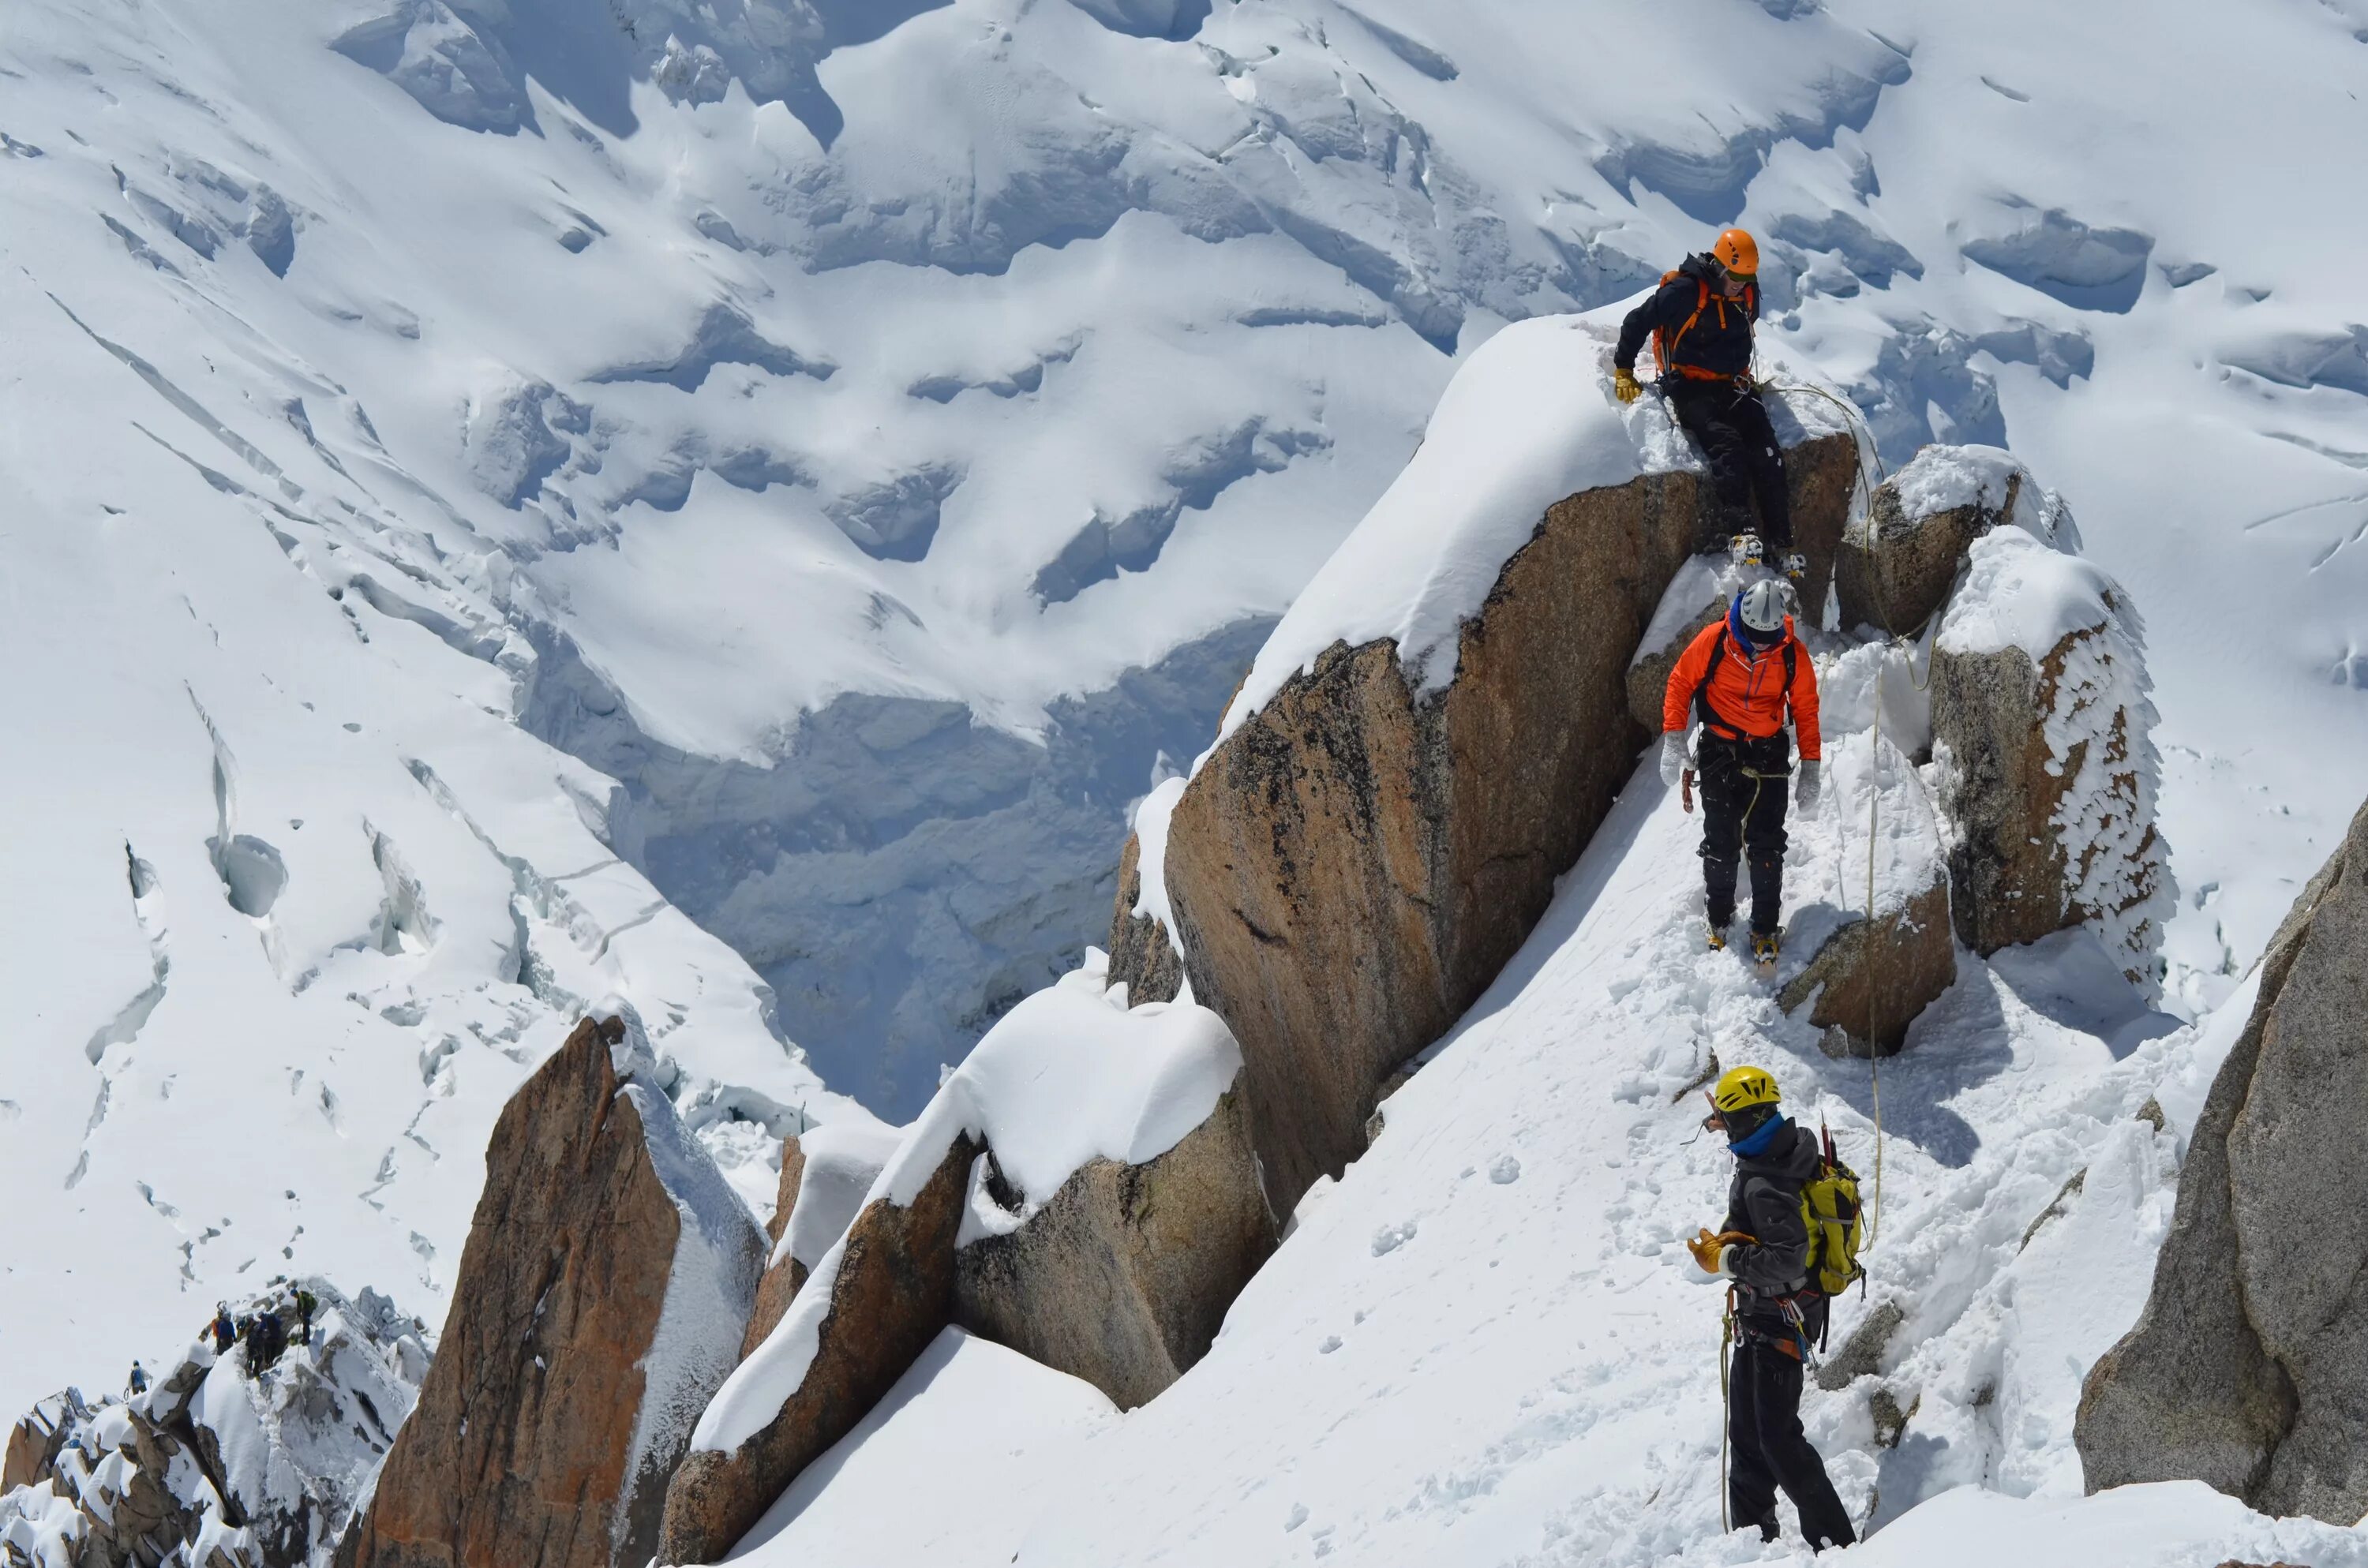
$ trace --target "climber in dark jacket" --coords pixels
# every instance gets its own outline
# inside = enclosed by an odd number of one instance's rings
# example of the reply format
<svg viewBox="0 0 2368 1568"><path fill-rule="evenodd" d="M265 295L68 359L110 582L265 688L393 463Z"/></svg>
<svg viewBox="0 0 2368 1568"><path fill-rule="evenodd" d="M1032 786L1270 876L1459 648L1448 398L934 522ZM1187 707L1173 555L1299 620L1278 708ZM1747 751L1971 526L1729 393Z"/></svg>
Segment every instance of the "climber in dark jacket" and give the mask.
<svg viewBox="0 0 2368 1568"><path fill-rule="evenodd" d="M1736 1163L1723 1233L1702 1233L1688 1245L1705 1271L1726 1278L1733 1287L1736 1340L1730 1363L1727 1421L1732 1453L1727 1498L1735 1528L1758 1528L1766 1541L1778 1538L1774 1499L1779 1486L1796 1506L1804 1537L1814 1551L1855 1542L1851 1523L1799 1420L1805 1351L1823 1333L1827 1303L1808 1281L1809 1234L1802 1211L1802 1189L1819 1171L1817 1142L1780 1113L1778 1086L1765 1071L1747 1065L1725 1073L1712 1092L1713 1112L1706 1124L1725 1132Z"/></svg>
<svg viewBox="0 0 2368 1568"><path fill-rule="evenodd" d="M1615 393L1622 403L1633 403L1642 391L1633 369L1648 335L1654 340L1663 390L1673 417L1702 445L1726 533L1755 533L1772 550L1790 552L1793 542L1784 460L1751 372L1754 325L1760 311L1756 241L1746 231L1729 228L1708 253L1689 256L1651 297L1626 315L1613 356ZM1759 526L1751 521L1756 500Z"/></svg>

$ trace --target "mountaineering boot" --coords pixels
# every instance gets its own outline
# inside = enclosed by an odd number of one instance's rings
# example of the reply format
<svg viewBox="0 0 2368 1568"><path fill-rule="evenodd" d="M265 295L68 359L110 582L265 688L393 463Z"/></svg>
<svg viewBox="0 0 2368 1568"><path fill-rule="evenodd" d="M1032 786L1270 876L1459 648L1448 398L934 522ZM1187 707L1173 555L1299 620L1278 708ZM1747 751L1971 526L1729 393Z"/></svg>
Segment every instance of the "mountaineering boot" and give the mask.
<svg viewBox="0 0 2368 1568"><path fill-rule="evenodd" d="M1795 551L1787 553L1782 560L1782 570L1787 578L1796 583L1805 578L1807 567L1805 557L1802 552Z"/></svg>
<svg viewBox="0 0 2368 1568"><path fill-rule="evenodd" d="M1772 932L1765 933L1755 931L1752 935L1752 947L1753 958L1763 977L1772 977L1779 958L1780 947L1778 935Z"/></svg>
<svg viewBox="0 0 2368 1568"><path fill-rule="evenodd" d="M1724 923L1712 922L1707 925L1707 949L1712 952L1724 951L1727 945L1727 934Z"/></svg>
<svg viewBox="0 0 2368 1568"><path fill-rule="evenodd" d="M1760 540L1756 533L1745 531L1734 534L1729 540L1729 552L1731 563L1739 568L1760 567L1764 562L1765 552Z"/></svg>

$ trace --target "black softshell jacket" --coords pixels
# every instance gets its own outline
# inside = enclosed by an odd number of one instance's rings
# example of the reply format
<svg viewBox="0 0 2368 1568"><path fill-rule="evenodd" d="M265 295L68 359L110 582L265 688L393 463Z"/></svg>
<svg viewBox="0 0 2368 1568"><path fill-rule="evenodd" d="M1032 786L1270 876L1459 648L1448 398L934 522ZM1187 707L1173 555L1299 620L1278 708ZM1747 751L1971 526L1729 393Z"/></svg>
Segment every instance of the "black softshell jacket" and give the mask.
<svg viewBox="0 0 2368 1568"><path fill-rule="evenodd" d="M1802 1188L1818 1174L1820 1156L1816 1139L1787 1120L1759 1156L1737 1159L1725 1229L1754 1236L1754 1244L1736 1244L1732 1254L1739 1314L1748 1324L1790 1332L1789 1322L1775 1299L1801 1292L1798 1303L1811 1336L1821 1332L1826 1307L1822 1298L1805 1288L1809 1237L1801 1211Z"/></svg>
<svg viewBox="0 0 2368 1568"><path fill-rule="evenodd" d="M1724 268L1710 256L1694 255L1681 263L1678 276L1625 316L1615 350L1614 365L1632 369L1653 330L1663 327L1675 335L1701 305L1699 317L1678 341L1674 360L1726 377L1748 373L1751 362L1754 323L1760 301L1756 282L1740 300L1727 300L1723 293ZM1702 286L1707 283L1710 299L1702 301Z"/></svg>

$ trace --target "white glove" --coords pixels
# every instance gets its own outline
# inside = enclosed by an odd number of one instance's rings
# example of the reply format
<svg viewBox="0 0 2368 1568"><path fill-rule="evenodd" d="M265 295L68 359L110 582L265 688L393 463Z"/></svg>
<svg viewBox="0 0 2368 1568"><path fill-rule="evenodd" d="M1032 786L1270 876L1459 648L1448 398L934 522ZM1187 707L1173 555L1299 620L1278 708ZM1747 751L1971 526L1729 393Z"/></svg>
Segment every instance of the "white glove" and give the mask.
<svg viewBox="0 0 2368 1568"><path fill-rule="evenodd" d="M1821 763L1816 759L1801 759L1794 794L1794 804L1804 817L1813 817L1816 815L1821 794Z"/></svg>
<svg viewBox="0 0 2368 1568"><path fill-rule="evenodd" d="M1670 731L1664 733L1660 762L1660 774L1666 785L1674 786L1679 783L1687 763L1686 735L1683 731Z"/></svg>

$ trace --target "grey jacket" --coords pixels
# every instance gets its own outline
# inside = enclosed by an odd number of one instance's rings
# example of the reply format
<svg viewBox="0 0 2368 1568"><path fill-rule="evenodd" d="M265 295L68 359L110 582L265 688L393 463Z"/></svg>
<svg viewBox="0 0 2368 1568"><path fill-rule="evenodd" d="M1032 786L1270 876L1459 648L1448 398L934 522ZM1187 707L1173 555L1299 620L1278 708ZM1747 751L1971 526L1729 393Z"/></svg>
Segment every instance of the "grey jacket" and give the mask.
<svg viewBox="0 0 2368 1568"><path fill-rule="evenodd" d="M1737 1157L1725 1229L1754 1236L1755 1243L1736 1244L1731 1255L1732 1272L1737 1290L1737 1312L1745 1321L1763 1327L1790 1325L1776 1299L1802 1292L1799 1304L1812 1335L1822 1330L1825 1307L1824 1300L1807 1287L1808 1233L1800 1211L1802 1189L1819 1169L1819 1150L1816 1137L1787 1119L1759 1156Z"/></svg>

